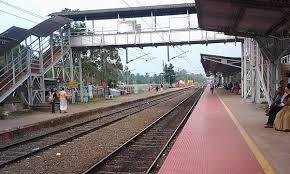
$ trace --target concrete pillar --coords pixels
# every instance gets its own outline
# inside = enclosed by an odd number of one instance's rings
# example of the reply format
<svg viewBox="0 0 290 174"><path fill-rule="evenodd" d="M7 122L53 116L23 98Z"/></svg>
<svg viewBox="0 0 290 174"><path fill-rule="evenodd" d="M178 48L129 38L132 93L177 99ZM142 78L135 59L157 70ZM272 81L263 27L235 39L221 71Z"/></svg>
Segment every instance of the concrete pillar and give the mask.
<svg viewBox="0 0 290 174"><path fill-rule="evenodd" d="M84 96L83 91L84 88L83 87L82 70L82 59L81 61L82 57L81 59L81 53L78 54L79 58L78 57L79 61L79 75L80 89L80 94L81 102L85 101L83 99Z"/></svg>

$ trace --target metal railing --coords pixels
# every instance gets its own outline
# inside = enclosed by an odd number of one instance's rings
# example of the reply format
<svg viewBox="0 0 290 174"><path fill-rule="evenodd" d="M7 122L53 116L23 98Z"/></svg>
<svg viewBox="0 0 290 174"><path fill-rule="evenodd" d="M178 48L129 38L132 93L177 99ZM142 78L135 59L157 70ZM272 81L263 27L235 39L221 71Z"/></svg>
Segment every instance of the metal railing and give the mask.
<svg viewBox="0 0 290 174"><path fill-rule="evenodd" d="M21 85L17 83L23 81L23 78L27 78L31 74L41 74L45 68L48 68L49 68L49 61L52 53L54 54L58 53L58 52L62 53L64 46L65 48L68 44L67 40L66 42L59 43L60 47L51 47L51 40L49 36L45 38L38 38L30 42L30 45L25 46L14 58L12 54L12 60L8 62L5 66L0 69L0 100L2 101L5 96L2 96L10 90L14 90L15 85ZM63 44L64 43L67 45L63 46ZM60 56L63 54L58 55ZM46 67L43 66L47 65ZM51 51L52 48L52 52Z"/></svg>
<svg viewBox="0 0 290 174"><path fill-rule="evenodd" d="M138 44L143 44L166 43L182 42L199 41L213 41L220 40L221 42L225 42L231 39L231 40L236 38L233 36L228 36L218 32L210 32L201 30L197 28L181 28L177 29L163 28L159 28L155 30L149 29L143 29L142 31L138 31L118 32L117 30L97 31L91 31L73 32L71 38L71 42L72 46L78 47L85 46L92 46L115 45Z"/></svg>

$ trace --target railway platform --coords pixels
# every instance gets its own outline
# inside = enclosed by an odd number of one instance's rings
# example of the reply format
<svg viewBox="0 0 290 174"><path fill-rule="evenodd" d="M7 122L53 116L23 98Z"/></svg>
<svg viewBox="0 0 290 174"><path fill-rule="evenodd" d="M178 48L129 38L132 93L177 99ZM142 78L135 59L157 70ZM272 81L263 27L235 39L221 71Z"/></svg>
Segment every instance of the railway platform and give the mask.
<svg viewBox="0 0 290 174"><path fill-rule="evenodd" d="M273 129L268 129L264 128L264 124L267 120L263 107L247 101L243 99L238 95L234 95L223 89L219 89L212 95L207 88L175 142L160 169L159 174L181 173L186 174L196 173L201 174L224 174L228 173L241 174L260 174L264 173L269 174L290 174L290 133L276 131Z"/></svg>
<svg viewBox="0 0 290 174"><path fill-rule="evenodd" d="M4 120L0 120L0 141L8 141L19 135L39 130L39 129L57 125L67 122L69 122L88 114L92 112L96 112L108 110L112 109L123 104L130 103L166 93L170 92L175 91L182 88L169 88L169 89L157 92L147 92L138 94L126 95L114 98L111 100L105 100L101 102L96 103L92 102L87 103L68 105L68 113L55 113L53 114L49 112L34 112L24 115L15 116L11 118L8 118Z"/></svg>

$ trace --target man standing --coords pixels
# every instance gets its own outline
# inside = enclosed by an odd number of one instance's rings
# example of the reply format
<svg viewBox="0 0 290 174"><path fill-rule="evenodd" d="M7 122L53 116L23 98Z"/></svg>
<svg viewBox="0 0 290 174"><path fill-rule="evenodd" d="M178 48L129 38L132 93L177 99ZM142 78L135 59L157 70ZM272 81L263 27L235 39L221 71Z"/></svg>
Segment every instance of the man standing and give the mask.
<svg viewBox="0 0 290 174"><path fill-rule="evenodd" d="M48 99L51 105L51 112L54 113L55 113L55 102L57 98L57 95L53 89L51 89L49 97L49 99Z"/></svg>
<svg viewBox="0 0 290 174"><path fill-rule="evenodd" d="M59 93L60 107L60 113L65 112L63 113L67 113L67 99L68 95L64 88L62 88L62 89Z"/></svg>
<svg viewBox="0 0 290 174"><path fill-rule="evenodd" d="M88 85L88 93L89 99L93 99L93 87L91 83Z"/></svg>
<svg viewBox="0 0 290 174"><path fill-rule="evenodd" d="M215 86L215 84L214 79L212 82L211 80L210 87L211 93L213 94Z"/></svg>

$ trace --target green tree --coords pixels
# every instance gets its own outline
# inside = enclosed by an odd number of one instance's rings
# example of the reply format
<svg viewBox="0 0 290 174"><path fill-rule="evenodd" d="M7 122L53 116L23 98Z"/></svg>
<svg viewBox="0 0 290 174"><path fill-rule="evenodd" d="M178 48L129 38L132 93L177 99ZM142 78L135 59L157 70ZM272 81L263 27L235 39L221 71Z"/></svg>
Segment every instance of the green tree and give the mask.
<svg viewBox="0 0 290 174"><path fill-rule="evenodd" d="M169 67L166 63L163 70L164 71L164 75L165 81L171 85L172 85L172 82L173 84L176 80L175 72L173 68L175 67L173 66L170 62Z"/></svg>
<svg viewBox="0 0 290 174"><path fill-rule="evenodd" d="M156 74L155 73L152 77L152 82L157 84L160 83L160 76L159 76Z"/></svg>
<svg viewBox="0 0 290 174"><path fill-rule="evenodd" d="M99 82L99 86L100 85L102 81L106 81L109 87L115 87L118 83L119 79L121 76L121 72L123 69L120 56L119 57L118 52L116 49L110 48L112 49L92 49L85 53L82 65L83 73L84 78L87 83L90 82L94 83L95 82Z"/></svg>
<svg viewBox="0 0 290 174"><path fill-rule="evenodd" d="M82 33L80 34L85 34L80 32L85 32L86 30L86 25L84 21L75 21L71 24L70 29L72 34L76 33L77 32ZM79 9L71 10L73 9L66 8L61 11L62 12L70 12L79 11Z"/></svg>

